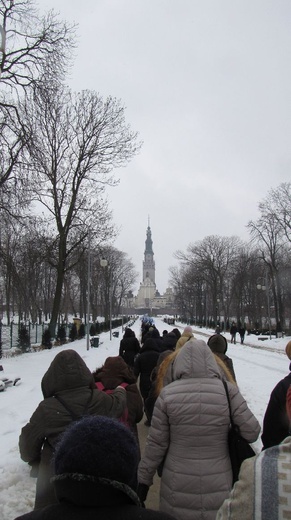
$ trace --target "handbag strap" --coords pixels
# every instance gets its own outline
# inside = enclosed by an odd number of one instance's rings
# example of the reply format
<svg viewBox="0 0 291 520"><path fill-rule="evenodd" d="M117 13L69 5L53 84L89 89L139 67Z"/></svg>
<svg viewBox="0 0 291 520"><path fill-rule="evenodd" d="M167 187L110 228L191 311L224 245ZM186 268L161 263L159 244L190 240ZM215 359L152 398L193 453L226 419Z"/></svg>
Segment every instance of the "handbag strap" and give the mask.
<svg viewBox="0 0 291 520"><path fill-rule="evenodd" d="M227 397L229 409L229 413L231 425L233 428L235 427L232 416L231 410L230 399L227 384L224 380L222 380L223 386L224 384L225 392Z"/></svg>
<svg viewBox="0 0 291 520"><path fill-rule="evenodd" d="M76 415L75 413L60 396L56 394L54 396L62 405L68 412L71 416L72 420L75 421L87 415L87 413L90 401L91 401L93 393L92 389L91 391L88 399L86 402L81 415Z"/></svg>

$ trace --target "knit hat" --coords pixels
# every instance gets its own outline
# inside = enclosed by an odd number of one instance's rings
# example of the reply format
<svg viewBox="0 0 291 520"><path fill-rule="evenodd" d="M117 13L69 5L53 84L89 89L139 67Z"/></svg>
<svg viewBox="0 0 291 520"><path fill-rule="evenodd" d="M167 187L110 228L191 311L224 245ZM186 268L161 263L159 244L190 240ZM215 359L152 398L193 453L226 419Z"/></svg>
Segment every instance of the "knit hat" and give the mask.
<svg viewBox="0 0 291 520"><path fill-rule="evenodd" d="M191 333L192 335L193 331L191 326L186 326L184 329L183 333Z"/></svg>
<svg viewBox="0 0 291 520"><path fill-rule="evenodd" d="M285 350L286 353L290 361L291 359L291 339L287 344Z"/></svg>
<svg viewBox="0 0 291 520"><path fill-rule="evenodd" d="M56 448L54 462L56 475L67 474L79 474L112 480L131 486L135 485L136 474L138 462L138 453L137 444L133 434L128 428L118 421L104 416L89 416L71 424L63 434L59 443Z"/></svg>
<svg viewBox="0 0 291 520"><path fill-rule="evenodd" d="M181 336L181 334L179 330L180 329L174 328L172 332L174 333L178 340Z"/></svg>
<svg viewBox="0 0 291 520"><path fill-rule="evenodd" d="M227 350L227 341L225 337L220 334L214 334L209 338L207 343L211 350L215 353L220 353L224 354Z"/></svg>

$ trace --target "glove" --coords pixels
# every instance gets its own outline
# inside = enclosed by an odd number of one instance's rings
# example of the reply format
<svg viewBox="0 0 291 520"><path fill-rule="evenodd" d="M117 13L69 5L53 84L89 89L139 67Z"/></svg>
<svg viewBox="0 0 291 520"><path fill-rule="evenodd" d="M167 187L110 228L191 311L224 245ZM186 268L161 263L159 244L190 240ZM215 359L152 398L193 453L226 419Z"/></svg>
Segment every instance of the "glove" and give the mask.
<svg viewBox="0 0 291 520"><path fill-rule="evenodd" d="M142 504L144 504L145 500L146 500L149 489L149 486L145 484L141 483L138 483L137 490L137 494Z"/></svg>
<svg viewBox="0 0 291 520"><path fill-rule="evenodd" d="M39 468L39 462L41 462L37 460L35 461L34 461L29 464L31 467L30 473L30 477L35 478L39 477L38 476Z"/></svg>

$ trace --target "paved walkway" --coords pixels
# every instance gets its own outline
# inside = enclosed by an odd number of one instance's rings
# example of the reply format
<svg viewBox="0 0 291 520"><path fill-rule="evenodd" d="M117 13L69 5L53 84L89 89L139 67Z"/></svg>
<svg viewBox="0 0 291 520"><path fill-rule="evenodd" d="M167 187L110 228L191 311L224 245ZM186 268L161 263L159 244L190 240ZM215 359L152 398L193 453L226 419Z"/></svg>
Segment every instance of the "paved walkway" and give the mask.
<svg viewBox="0 0 291 520"><path fill-rule="evenodd" d="M145 505L148 509L159 510L159 497L160 483L160 479L156 473L154 477L154 484L150 487ZM143 454L144 449L148 432L150 427L145 426L143 422L147 419L144 415L144 419L138 424L138 430L140 443L141 453Z"/></svg>

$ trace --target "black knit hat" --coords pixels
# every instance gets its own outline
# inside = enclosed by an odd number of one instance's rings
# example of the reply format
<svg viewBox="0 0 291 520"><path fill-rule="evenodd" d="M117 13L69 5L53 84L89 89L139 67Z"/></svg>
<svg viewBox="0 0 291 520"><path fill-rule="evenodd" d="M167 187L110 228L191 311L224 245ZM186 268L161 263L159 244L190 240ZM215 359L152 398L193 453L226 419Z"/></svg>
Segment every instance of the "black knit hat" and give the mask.
<svg viewBox="0 0 291 520"><path fill-rule="evenodd" d="M136 473L138 462L138 451L136 441L131 431L117 420L101 416L90 416L71 424L63 434L59 443L56 448L54 462L56 475L65 474L81 474L113 480L126 484L130 486L135 484Z"/></svg>
<svg viewBox="0 0 291 520"><path fill-rule="evenodd" d="M207 343L211 350L215 353L220 353L225 354L227 350L227 341L225 337L220 334L214 334L209 338Z"/></svg>

